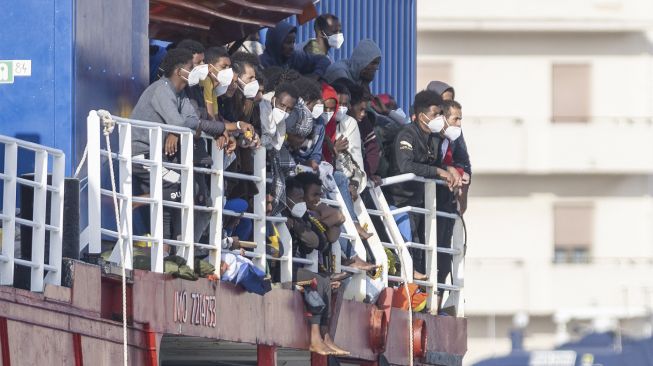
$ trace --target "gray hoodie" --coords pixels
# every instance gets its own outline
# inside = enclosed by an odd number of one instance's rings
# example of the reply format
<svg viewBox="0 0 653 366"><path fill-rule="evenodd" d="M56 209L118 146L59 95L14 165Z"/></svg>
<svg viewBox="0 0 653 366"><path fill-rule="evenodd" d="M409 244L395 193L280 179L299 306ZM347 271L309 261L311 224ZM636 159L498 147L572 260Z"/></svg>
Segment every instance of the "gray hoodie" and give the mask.
<svg viewBox="0 0 653 366"><path fill-rule="evenodd" d="M427 85L427 90L430 90L436 92L440 95L441 95L447 91L447 90L451 90L455 99L455 91L453 87L446 83L441 81L432 81Z"/></svg>
<svg viewBox="0 0 653 366"><path fill-rule="evenodd" d="M356 83L360 83L360 72L376 58L382 56L381 51L374 41L368 39L364 39L359 42L353 51L351 57L347 59L340 60L330 65L323 77L329 84L340 78L346 78L351 80Z"/></svg>

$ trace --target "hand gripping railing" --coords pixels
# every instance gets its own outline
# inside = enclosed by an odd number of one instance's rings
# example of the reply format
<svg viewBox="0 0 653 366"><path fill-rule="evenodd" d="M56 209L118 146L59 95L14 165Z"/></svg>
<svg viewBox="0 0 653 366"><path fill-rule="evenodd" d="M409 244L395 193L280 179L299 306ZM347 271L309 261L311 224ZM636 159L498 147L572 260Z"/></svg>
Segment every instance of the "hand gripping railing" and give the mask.
<svg viewBox="0 0 653 366"><path fill-rule="evenodd" d="M369 189L375 207L367 210L369 214L381 217L387 234L391 241L390 243L381 243L386 247L398 252L402 263L404 275L407 281L426 287L428 291L427 306L430 312L437 312L437 298L435 294L438 289L448 290L450 294L443 308L450 306L455 306L457 316L464 316L464 299L462 295L464 284L464 247L465 243L464 230L461 218L457 215L436 210L436 184L445 184L441 181L428 179L411 174L404 174L383 179L382 187L410 181L424 182L425 195L424 196L425 208L409 206L391 209L386 200L380 186ZM403 238L393 216L401 213L411 213L424 215L425 223L425 243L407 242ZM452 284L437 283L437 259L438 253L444 253L451 254L453 258L452 273ZM455 220L451 249L437 246L437 219ZM413 279L413 262L408 248L424 250L426 254L426 275L428 279L424 281ZM400 276L387 276L391 282L405 282Z"/></svg>
<svg viewBox="0 0 653 366"><path fill-rule="evenodd" d="M63 212L65 157L63 151L0 135L0 144L4 145L4 171L0 174L0 178L3 182L3 205L1 215L3 232L0 259L0 285L14 285L14 264L31 268L30 290L39 292L43 290L46 283L60 285L61 279ZM33 200L33 216L31 220L16 217L16 193L18 184L32 187L34 191ZM32 238L31 259L16 258L14 253L15 245L15 230L16 224L30 226L32 230ZM18 163L17 158L19 149L25 149L35 152L34 180L18 177ZM46 219L46 204L48 191L51 195L49 224ZM46 233L49 233L49 263L45 263ZM51 184L48 184L48 161L52 157Z"/></svg>

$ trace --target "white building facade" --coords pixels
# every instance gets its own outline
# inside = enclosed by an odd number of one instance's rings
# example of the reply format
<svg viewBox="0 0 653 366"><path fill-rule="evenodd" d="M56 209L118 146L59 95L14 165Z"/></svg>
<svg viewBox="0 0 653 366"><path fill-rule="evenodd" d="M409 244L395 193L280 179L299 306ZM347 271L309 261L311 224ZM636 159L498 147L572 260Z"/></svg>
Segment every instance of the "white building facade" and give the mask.
<svg viewBox="0 0 653 366"><path fill-rule="evenodd" d="M467 215L468 239L466 283L466 313L469 318L469 348L466 364L511 350L508 334L514 314L529 314L525 345L527 349L550 349L563 340L577 336L575 322L599 322L635 335L651 334L650 314L653 304L653 1L647 0L466 0L462 1L422 0L418 1L418 89L423 89L430 80L442 80L456 87L456 99L463 105L463 129L472 161L473 178Z"/></svg>

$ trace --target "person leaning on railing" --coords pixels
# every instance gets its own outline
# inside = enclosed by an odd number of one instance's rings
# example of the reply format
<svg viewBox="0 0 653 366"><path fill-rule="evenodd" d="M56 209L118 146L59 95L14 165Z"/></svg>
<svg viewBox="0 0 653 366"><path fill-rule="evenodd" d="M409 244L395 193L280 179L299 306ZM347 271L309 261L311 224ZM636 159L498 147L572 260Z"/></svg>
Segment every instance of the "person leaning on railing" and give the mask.
<svg viewBox="0 0 653 366"><path fill-rule="evenodd" d="M195 78L191 77L193 56L190 50L183 49L173 49L166 54L160 66L164 73L163 77L152 84L142 93L130 117L137 120L141 120L184 127L203 132L213 137L218 138L226 132L234 132L240 130L253 133L253 127L246 123L235 123L220 121L212 121L200 119L190 101L183 91L191 79L195 83ZM163 168L163 199L177 202L181 201L180 182L180 174L176 171ZM132 154L136 157L142 157L149 158L149 131L145 129L135 128L132 133ZM137 194L149 193L150 179L149 169L145 166L134 163L133 172ZM179 211L165 206L163 215L164 225L164 238L175 238L179 232L175 218ZM175 161L178 150L179 136L168 132L164 141L164 158L169 161ZM223 144L220 148L224 146L225 141L217 139Z"/></svg>
<svg viewBox="0 0 653 366"><path fill-rule="evenodd" d="M436 93L428 90L420 92L415 96L414 105L415 120L402 128L395 139L394 152L391 167L391 175L410 173L427 178L439 178L445 180L450 190L458 184L451 173L442 166L439 156L439 149L442 138L439 133L442 129L443 122L439 105L442 104L442 98ZM411 206L416 207L424 207L424 185L419 182L406 182L389 187L388 192L392 204L397 207ZM423 215L410 215L413 238L419 238L420 244L425 242L423 227L424 221ZM415 271L425 273L425 259L423 250L412 250Z"/></svg>

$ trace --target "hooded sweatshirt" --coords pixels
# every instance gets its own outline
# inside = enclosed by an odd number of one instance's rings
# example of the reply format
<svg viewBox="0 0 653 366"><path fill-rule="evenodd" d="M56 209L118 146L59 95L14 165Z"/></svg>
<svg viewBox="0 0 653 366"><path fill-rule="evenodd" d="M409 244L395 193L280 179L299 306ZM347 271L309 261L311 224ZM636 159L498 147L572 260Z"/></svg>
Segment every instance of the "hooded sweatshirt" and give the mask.
<svg viewBox="0 0 653 366"><path fill-rule="evenodd" d="M284 59L282 52L282 46L285 39L289 33L296 31L297 28L286 22L280 22L273 28L268 31L266 38L265 51L260 57L262 67L278 66L284 68L289 68L297 70L301 74L315 74L322 77L331 62L326 56L310 54L302 50L294 50L292 54L288 59Z"/></svg>
<svg viewBox="0 0 653 366"><path fill-rule="evenodd" d="M375 59L381 56L381 51L374 41L368 39L364 39L359 42L353 51L351 57L348 59L340 60L328 67L326 72L324 78L329 84L340 78L346 78L351 80L356 83L360 83L360 72Z"/></svg>
<svg viewBox="0 0 653 366"><path fill-rule="evenodd" d="M441 81L432 81L427 85L427 90L433 91L441 95L447 91L447 90L451 90L454 95L454 99L455 97L455 91L453 87L446 83Z"/></svg>

